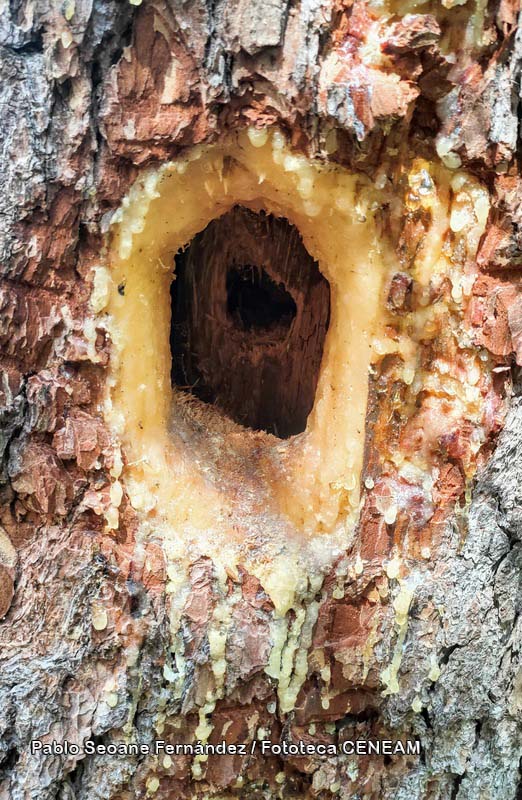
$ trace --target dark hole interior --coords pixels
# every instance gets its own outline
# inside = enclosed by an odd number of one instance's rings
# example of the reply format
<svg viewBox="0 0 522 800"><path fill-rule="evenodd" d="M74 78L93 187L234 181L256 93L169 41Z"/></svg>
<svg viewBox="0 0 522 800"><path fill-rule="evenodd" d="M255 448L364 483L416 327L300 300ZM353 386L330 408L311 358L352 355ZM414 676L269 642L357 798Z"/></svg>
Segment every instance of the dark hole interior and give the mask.
<svg viewBox="0 0 522 800"><path fill-rule="evenodd" d="M307 251L296 228L285 219L237 206L221 217L214 220L175 256L175 278L171 287L172 321L171 326L172 380L174 385L217 407L243 426L272 433L284 439L303 431L313 404L330 310L330 289L317 264Z"/></svg>
<svg viewBox="0 0 522 800"><path fill-rule="evenodd" d="M256 329L260 331L269 329L280 325L289 329L297 311L296 305L291 295L286 290L282 282L277 284L267 273L264 269L251 265L247 265L232 268L227 274L226 280L227 300L227 309L228 313L238 325L246 330Z"/></svg>

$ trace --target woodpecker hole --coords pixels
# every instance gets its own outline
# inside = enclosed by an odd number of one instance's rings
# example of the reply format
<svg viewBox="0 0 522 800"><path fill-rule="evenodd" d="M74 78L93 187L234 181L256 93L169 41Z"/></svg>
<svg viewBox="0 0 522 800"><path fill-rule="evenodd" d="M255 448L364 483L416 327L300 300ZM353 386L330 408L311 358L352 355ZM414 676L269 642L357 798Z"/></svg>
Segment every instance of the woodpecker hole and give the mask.
<svg viewBox="0 0 522 800"><path fill-rule="evenodd" d="M171 329L172 381L175 386L218 408L236 422L248 428L265 431L285 439L303 431L313 405L330 311L330 289L317 264L307 251L297 229L285 219L237 206L221 217L214 220L175 256L175 278L171 286Z"/></svg>

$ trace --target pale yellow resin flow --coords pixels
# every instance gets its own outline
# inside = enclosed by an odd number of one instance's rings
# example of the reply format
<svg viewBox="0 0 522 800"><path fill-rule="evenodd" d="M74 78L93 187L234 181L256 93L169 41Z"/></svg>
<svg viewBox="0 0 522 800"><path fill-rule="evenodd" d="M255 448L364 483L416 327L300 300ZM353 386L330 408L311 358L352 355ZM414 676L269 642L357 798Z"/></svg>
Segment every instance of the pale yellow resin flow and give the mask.
<svg viewBox="0 0 522 800"><path fill-rule="evenodd" d="M306 248L317 261L331 288L331 316L313 409L304 432L284 442L272 436L235 428L246 463L249 449L264 453L260 476L265 514L284 521L301 539L345 529L347 520L355 516L359 502L371 345L379 315L384 274L394 265L391 249L377 233L374 218L380 193L365 179L290 151L281 132L250 129L217 145L194 149L183 159L146 172L134 184L114 218L109 249L109 279L106 286L109 327L113 344L105 415L123 447L127 463L123 477L134 507L156 524L186 535L209 533L230 543L245 508L237 508L231 495L211 475L196 453L172 433L172 407L176 389L171 387L169 334L171 311L169 287L173 279L174 255L211 221L237 204L287 218L301 233Z"/></svg>
<svg viewBox="0 0 522 800"><path fill-rule="evenodd" d="M281 612L307 566L300 558L305 550L325 566L334 551L341 552L353 532L359 507L370 363L384 353L399 350L413 376L415 367L415 341L388 341L383 330L386 319L384 291L390 276L398 267L392 248L376 227L375 212L391 196L364 177L291 151L280 131L249 129L218 144L191 149L184 158L141 173L114 216L108 250L109 270L100 266L95 275L92 304L95 311L104 310L113 344L105 408L106 419L123 449L126 463L121 478L142 521L143 536L152 531L169 541L171 559L205 552L228 569L242 560L277 595L282 574L288 587L279 598ZM187 404L181 391L171 387L171 358L169 340L171 313L170 289L176 252L215 219L236 205L284 217L297 227L310 254L316 259L331 288L331 319L322 360L314 406L303 433L284 441L263 432L253 432L226 420L214 409L198 410L198 401ZM436 213L430 233L436 238L415 267L415 277L423 287L440 265L440 227ZM203 418L197 437L179 428L180 410L193 408L193 430ZM451 177L439 173L443 197ZM448 224L448 198L444 195L442 220ZM417 179L413 168L409 182Z"/></svg>
<svg viewBox="0 0 522 800"><path fill-rule="evenodd" d="M416 397L417 346L437 309L429 304L429 283L434 274L446 274L452 282L452 299L458 307L471 290L463 273L441 250L446 227L465 237L469 252L473 255L487 215L487 192L465 175L434 166L430 180L423 162L409 165L410 203L428 204L433 222L411 272L419 287L420 307L411 317L407 334L388 339L385 288L398 265L391 246L378 230L374 213L391 198L388 190L338 166L323 164L291 151L280 131L250 129L214 145L192 149L184 158L144 172L131 189L113 219L108 249L109 266L96 269L91 301L94 312L103 312L113 343L104 415L125 458L113 468L116 527L123 484L140 519L139 537L161 537L166 555L172 632L175 636L187 590L186 565L200 554L211 555L222 586L240 561L259 579L275 604L273 678L284 672L287 629L283 618L298 594L317 593L331 560L347 549L358 517L370 367L387 352L399 352L404 362L404 380ZM287 440L242 428L171 386L170 322L171 310L170 290L176 252L215 219L236 205L285 217L298 228L306 248L317 261L331 288L331 314L314 405L304 432ZM281 682L285 706L291 706L299 684L288 677ZM384 682L392 692L398 665L394 661ZM406 627L404 606L396 620L402 637ZM223 636L221 620L214 644L217 653ZM421 461L414 467L423 477L428 467ZM454 380L444 372L439 382Z"/></svg>
<svg viewBox="0 0 522 800"><path fill-rule="evenodd" d="M297 586L315 562L326 566L334 554L346 548L358 515L370 365L386 352L400 352L412 381L416 367L416 337L390 341L384 334L386 285L398 266L392 247L376 228L375 212L391 196L388 190L338 166L323 164L291 151L280 131L249 129L218 144L191 149L182 159L142 173L114 215L108 249L109 265L96 270L91 304L96 312L103 311L113 343L104 416L123 449L125 462L121 479L142 521L142 535L159 534L167 544L169 562L206 553L225 571L242 561L263 583L282 614L289 605ZM198 409L199 401L186 402L186 394L171 386L169 337L171 317L170 289L176 252L215 219L236 205L285 217L298 228L306 247L331 285L331 315L314 404L305 432L284 441L263 432L253 432L226 420L214 409ZM461 176L436 168L439 191L433 187L431 244L421 251L413 273L421 288L427 287L431 276L442 268L459 288L463 277L440 255L441 228L447 226L450 213L449 181L456 194L452 211L462 215L459 197L467 190L471 251L483 225L482 205L477 223L477 205L483 202L484 190ZM414 197L416 182L425 172L414 164L409 179ZM422 337L422 320L437 309L421 308L415 317Z"/></svg>

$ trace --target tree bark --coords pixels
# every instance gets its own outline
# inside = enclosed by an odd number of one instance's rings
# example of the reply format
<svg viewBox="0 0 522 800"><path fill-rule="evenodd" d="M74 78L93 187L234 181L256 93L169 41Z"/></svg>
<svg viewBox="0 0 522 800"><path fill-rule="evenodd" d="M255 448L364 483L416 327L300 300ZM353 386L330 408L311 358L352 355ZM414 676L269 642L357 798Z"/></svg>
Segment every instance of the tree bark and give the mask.
<svg viewBox="0 0 522 800"><path fill-rule="evenodd" d="M522 233L519 120L522 47L517 1L370 5L360 0L193 0L64 0L9 0L0 19L2 136L0 340L2 349L0 576L0 798L129 800L133 798L393 798L397 800L513 800L520 796L521 712L522 442L520 284ZM243 565L222 579L211 557L200 555L189 563L189 591L168 590L167 560L161 540L140 538L140 512L134 508L124 481L117 529L108 532L104 515L113 482L115 435L104 418L103 399L115 343L92 309L93 270L106 256L113 216L135 180L164 163L248 127L282 129L293 152L390 188L391 196L406 198L405 176L416 158L474 177L492 204L474 257L466 262L472 285L462 321L469 334L466 352L483 353L479 380L484 411L477 441L449 398L445 412L429 402L436 359L446 359L465 388L475 387L448 343L443 351L421 336L423 378L407 421L402 416L409 383L397 377L398 355L384 355L371 368L361 509L355 533L318 583L313 581L280 620L267 587ZM377 217L401 267L388 282L381 304L394 319L406 319L418 296L411 268L429 230L425 215L402 200L381 205ZM244 743L248 753L198 760L188 756L31 752L31 741L109 744L195 741ZM304 742L334 744L360 739L420 740L421 755L260 756L251 743L263 737L275 743ZM407 449L420 429L423 444L435 427L422 491L391 466L382 468L382 454ZM219 691L212 633L218 607L227 604L225 675ZM451 283L432 286L428 304L451 302ZM439 232L454 256L458 221ZM281 700L283 679L297 688L291 709ZM395 517L386 504L393 489L404 502ZM270 667L279 634L283 637L277 670ZM179 603L179 629L171 631L171 608ZM406 574L418 576L405 602Z"/></svg>

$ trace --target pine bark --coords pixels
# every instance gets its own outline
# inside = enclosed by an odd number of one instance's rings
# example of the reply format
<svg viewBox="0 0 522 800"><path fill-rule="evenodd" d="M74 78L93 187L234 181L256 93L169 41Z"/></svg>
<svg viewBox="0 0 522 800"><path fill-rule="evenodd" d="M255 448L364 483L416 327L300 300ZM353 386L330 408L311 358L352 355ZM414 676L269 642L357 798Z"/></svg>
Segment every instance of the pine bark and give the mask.
<svg viewBox="0 0 522 800"><path fill-rule="evenodd" d="M492 1L478 20L483 43L461 47L454 31L470 18L469 2L455 17L424 4L406 18L396 14L383 23L392 69L368 66L358 48L372 15L363 2L304 0L144 0L138 5L116 0L9 0L0 18L2 128L0 342L2 353L0 464L0 796L3 800L67 798L124 800L152 793L150 775L159 775L156 798L223 797L264 798L394 798L398 800L513 800L520 795L521 714L522 442L520 283L522 228L520 161L520 72L522 44L516 0ZM100 256L109 219L142 166L159 164L196 144L217 140L224 132L250 124L279 124L296 148L313 155L323 150L326 132L336 129L339 145L331 160L375 178L388 150L406 142L409 153L435 159L437 142L449 138L464 167L488 185L493 204L477 259L481 272L477 295L484 299L476 339L496 358L499 397L508 395L509 408L503 429L488 441L488 457L475 479L470 504L460 507L463 489L450 462L431 525L438 539L437 555L415 595L402 655L399 694L383 695L373 665L363 682L350 681L338 666L361 657L352 640L363 625L368 593L384 573L381 558L346 586L342 601L333 595L334 575L325 582L313 645L331 658L336 696L328 709L321 710L314 661L293 713L269 712L276 690L266 671L272 606L252 576L242 574L234 630L227 646L227 692L213 713L213 727L250 742L253 722L280 738L306 738L311 719L349 738L419 738L424 749L420 758L359 758L355 777L350 759L228 757L212 761L203 780L195 780L186 758L164 773L140 757L30 754L30 741L39 738L107 743L134 737L141 742L157 738L157 718L166 711L183 720L178 740L189 742L197 723L201 691L210 672L206 625L218 592L211 562L202 559L191 566L192 594L184 609L186 656L191 666L181 702L171 700L163 671L170 652L161 549L150 544L148 571L136 557L130 509L116 538L107 538L91 499L110 484L104 455L110 442L99 407L112 344L100 328L94 355L85 335L92 267ZM359 534L374 541L382 534L371 506L365 505ZM92 608L100 602L117 622L100 631L92 626ZM427 643L442 671L437 681L427 682ZM423 694L423 713L412 714L411 705L420 690ZM396 286L390 302L404 303L407 292ZM136 662L130 666L124 647L135 646ZM427 617L422 610L441 606L446 613ZM114 707L106 699L115 686L120 700ZM453 24L453 46L440 44ZM411 246L413 234L405 228L402 241ZM393 649L390 632L381 647ZM343 67L331 69L333 53Z"/></svg>

